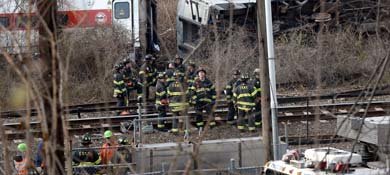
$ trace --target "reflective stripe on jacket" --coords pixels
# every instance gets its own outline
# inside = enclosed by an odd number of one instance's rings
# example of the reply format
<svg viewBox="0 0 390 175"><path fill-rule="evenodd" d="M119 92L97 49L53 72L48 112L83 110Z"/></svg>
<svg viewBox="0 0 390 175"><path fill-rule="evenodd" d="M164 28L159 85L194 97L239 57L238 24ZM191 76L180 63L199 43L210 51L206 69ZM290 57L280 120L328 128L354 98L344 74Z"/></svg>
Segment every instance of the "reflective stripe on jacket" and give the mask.
<svg viewBox="0 0 390 175"><path fill-rule="evenodd" d="M113 85L114 83L114 95L112 96L117 97L121 95L126 92L126 86L124 80L124 75L120 73L115 73L114 76Z"/></svg>
<svg viewBox="0 0 390 175"><path fill-rule="evenodd" d="M160 81L158 81L156 85L156 94L155 92L156 100L156 104L158 105L162 105L161 102L161 100L166 100L167 98L167 88L164 82Z"/></svg>
<svg viewBox="0 0 390 175"><path fill-rule="evenodd" d="M169 106L173 112L176 112L181 111L187 108L188 105L187 100L187 93L186 93L182 82L178 81L175 81L169 85L167 89L167 93L169 101Z"/></svg>
<svg viewBox="0 0 390 175"><path fill-rule="evenodd" d="M243 84L238 85L233 94L235 100L237 105L238 109L246 111L248 111L252 110L255 106L255 99L257 91L254 88L254 87L249 84L245 83L241 83Z"/></svg>
<svg viewBox="0 0 390 175"><path fill-rule="evenodd" d="M207 78L204 80L203 81L198 78L197 78L194 83L193 86L190 87L189 90L191 94L191 100L194 102L203 102L210 103L215 102L216 98L216 93L215 88L212 82L208 79Z"/></svg>

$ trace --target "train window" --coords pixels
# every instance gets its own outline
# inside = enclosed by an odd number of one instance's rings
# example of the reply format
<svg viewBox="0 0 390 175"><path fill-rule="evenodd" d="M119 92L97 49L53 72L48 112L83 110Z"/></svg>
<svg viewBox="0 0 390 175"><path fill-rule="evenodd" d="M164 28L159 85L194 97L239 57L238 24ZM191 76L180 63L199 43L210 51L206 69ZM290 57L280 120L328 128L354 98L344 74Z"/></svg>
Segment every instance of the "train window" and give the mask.
<svg viewBox="0 0 390 175"><path fill-rule="evenodd" d="M9 18L7 17L0 17L0 26L6 28L9 26Z"/></svg>
<svg viewBox="0 0 390 175"><path fill-rule="evenodd" d="M200 38L200 26L197 25L187 21L183 20L182 19L183 25L183 41L192 45L197 43Z"/></svg>
<svg viewBox="0 0 390 175"><path fill-rule="evenodd" d="M59 13L57 16L57 20L59 24L59 25L66 26L68 23L69 18L67 14Z"/></svg>
<svg viewBox="0 0 390 175"><path fill-rule="evenodd" d="M26 28L27 23L28 25L29 17L27 16L20 16L16 18L16 26L19 28ZM36 27L38 22L38 18L35 16L31 16L31 22L30 20L32 28L35 28Z"/></svg>
<svg viewBox="0 0 390 175"><path fill-rule="evenodd" d="M115 3L114 8L115 19L126 19L130 17L130 4L127 2L117 2L119 3Z"/></svg>

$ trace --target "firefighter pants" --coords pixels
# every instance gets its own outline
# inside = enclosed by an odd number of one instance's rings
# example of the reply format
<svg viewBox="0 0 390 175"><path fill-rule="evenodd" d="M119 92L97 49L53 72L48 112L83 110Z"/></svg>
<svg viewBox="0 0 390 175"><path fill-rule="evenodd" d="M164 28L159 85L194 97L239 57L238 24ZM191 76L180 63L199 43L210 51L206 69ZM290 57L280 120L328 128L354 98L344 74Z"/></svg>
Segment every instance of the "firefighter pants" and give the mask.
<svg viewBox="0 0 390 175"><path fill-rule="evenodd" d="M119 97L117 97L117 107L124 107L125 105L125 97L121 96ZM118 115L122 114L121 113L121 111L119 111L115 114Z"/></svg>
<svg viewBox="0 0 390 175"><path fill-rule="evenodd" d="M233 121L234 119L235 114L236 116L236 112L233 101L229 101L228 104L228 108L227 121Z"/></svg>
<svg viewBox="0 0 390 175"><path fill-rule="evenodd" d="M167 116L166 112L167 114L168 107L165 105L159 105L157 106L158 114L158 118L161 120L158 120L158 129L162 129L165 128L165 121L161 119L163 119Z"/></svg>
<svg viewBox="0 0 390 175"><path fill-rule="evenodd" d="M118 107L122 107L125 106L125 97L117 97L117 105Z"/></svg>
<svg viewBox="0 0 390 175"><path fill-rule="evenodd" d="M208 117L208 119L210 127L212 127L216 125L214 118L214 115L212 110L213 106L211 103L201 102L197 103L196 103L195 107L196 117L196 126L199 127L204 127L204 123L203 110L205 110Z"/></svg>
<svg viewBox="0 0 390 175"><path fill-rule="evenodd" d="M171 128L172 133L178 133L179 131L179 119L173 119L172 126L172 130ZM182 116L186 115L186 112L184 111L171 111L173 112L173 116L175 117ZM188 122L188 119L185 120L187 125Z"/></svg>
<svg viewBox="0 0 390 175"><path fill-rule="evenodd" d="M238 113L238 122L237 126L239 130L244 130L245 128L245 117L248 118L248 129L251 131L255 130L254 117L254 116L251 111L241 110L239 108Z"/></svg>
<svg viewBox="0 0 390 175"><path fill-rule="evenodd" d="M137 95L137 97L140 96L142 96L142 90L143 90L141 85L139 84L135 84L135 85L131 87L127 87L127 104L125 105L129 105L131 99L131 95L132 91L136 91Z"/></svg>
<svg viewBox="0 0 390 175"><path fill-rule="evenodd" d="M152 87L156 87L152 85L144 85L142 89L143 89L143 92L145 100L148 100L149 99L150 89Z"/></svg>

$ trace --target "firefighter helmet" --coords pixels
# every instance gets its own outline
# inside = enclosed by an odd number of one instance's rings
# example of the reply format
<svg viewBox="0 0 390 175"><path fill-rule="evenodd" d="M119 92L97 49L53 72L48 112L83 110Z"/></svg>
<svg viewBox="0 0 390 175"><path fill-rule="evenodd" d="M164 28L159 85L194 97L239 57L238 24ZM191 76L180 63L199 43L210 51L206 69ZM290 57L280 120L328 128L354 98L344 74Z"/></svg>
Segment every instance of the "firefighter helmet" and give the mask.
<svg viewBox="0 0 390 175"><path fill-rule="evenodd" d="M196 64L192 61L191 60L188 64L188 66L190 66L194 68L196 67Z"/></svg>
<svg viewBox="0 0 390 175"><path fill-rule="evenodd" d="M240 70L237 69L233 71L233 75L240 75L241 74Z"/></svg>
<svg viewBox="0 0 390 175"><path fill-rule="evenodd" d="M160 72L157 76L158 79L164 79L165 77L165 73L164 72Z"/></svg>
<svg viewBox="0 0 390 175"><path fill-rule="evenodd" d="M129 145L129 141L127 137L123 136L122 136L118 139L118 143L121 145Z"/></svg>
<svg viewBox="0 0 390 175"><path fill-rule="evenodd" d="M175 61L177 59L183 61L183 58L178 55L175 55Z"/></svg>
<svg viewBox="0 0 390 175"><path fill-rule="evenodd" d="M241 73L241 81L245 82L249 80L249 75L247 73L243 73L242 75Z"/></svg>
<svg viewBox="0 0 390 175"><path fill-rule="evenodd" d="M151 54L147 54L144 59L146 61L151 61L153 56Z"/></svg>
<svg viewBox="0 0 390 175"><path fill-rule="evenodd" d="M82 144L88 144L92 143L92 139L90 134L88 133L87 133L83 135L81 139Z"/></svg>
<svg viewBox="0 0 390 175"><path fill-rule="evenodd" d="M129 63L130 63L130 58L124 58L121 63L123 63L125 65Z"/></svg>
<svg viewBox="0 0 390 175"><path fill-rule="evenodd" d="M204 72L206 74L207 73L205 69L203 68L199 68L197 71L197 73L202 72Z"/></svg>
<svg viewBox="0 0 390 175"><path fill-rule="evenodd" d="M181 77L181 75L179 71L175 71L173 74L173 76L177 78L180 77Z"/></svg>
<svg viewBox="0 0 390 175"><path fill-rule="evenodd" d="M260 69L258 68L256 68L253 73L256 75L258 75L260 73Z"/></svg>
<svg viewBox="0 0 390 175"><path fill-rule="evenodd" d="M117 63L119 64L115 64L114 66L114 70L118 71L122 69L124 67L123 64Z"/></svg>

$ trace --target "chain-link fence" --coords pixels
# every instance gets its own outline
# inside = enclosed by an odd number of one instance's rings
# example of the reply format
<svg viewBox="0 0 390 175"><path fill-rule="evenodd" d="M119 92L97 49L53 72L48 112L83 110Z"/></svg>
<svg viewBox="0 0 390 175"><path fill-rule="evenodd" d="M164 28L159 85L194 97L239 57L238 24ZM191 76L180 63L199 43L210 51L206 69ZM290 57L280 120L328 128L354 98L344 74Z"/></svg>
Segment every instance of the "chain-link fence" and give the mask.
<svg viewBox="0 0 390 175"><path fill-rule="evenodd" d="M135 172L135 164L131 163L126 163L122 164L118 164L98 165L80 165L72 167L72 169L73 175L95 175L99 174L99 175L103 174L112 175L127 175L132 173L130 172Z"/></svg>
<svg viewBox="0 0 390 175"><path fill-rule="evenodd" d="M135 164L119 164L101 165L85 166L81 166L73 167L73 175L94 175L98 174L117 175L134 175L138 174L151 175L168 175L195 174L204 175L202 174L213 175L248 175L261 174L264 168L260 166L246 167L235 167L233 162L227 168L205 169L201 169L179 170L171 170L163 168L162 169L161 171L147 172L135 172L134 169ZM162 164L163 167L165 166Z"/></svg>

